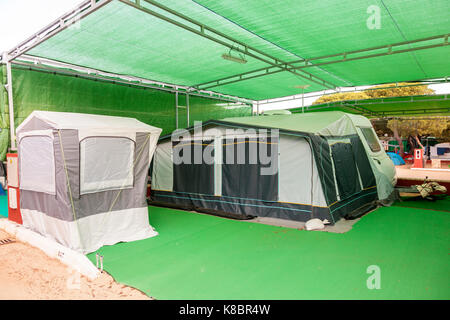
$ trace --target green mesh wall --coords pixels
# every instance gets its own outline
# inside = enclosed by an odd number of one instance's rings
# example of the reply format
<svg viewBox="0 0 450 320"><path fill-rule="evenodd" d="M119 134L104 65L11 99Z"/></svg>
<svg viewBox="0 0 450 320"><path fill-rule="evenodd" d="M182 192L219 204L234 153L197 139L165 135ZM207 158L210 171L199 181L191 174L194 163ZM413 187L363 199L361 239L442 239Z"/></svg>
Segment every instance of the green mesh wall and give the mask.
<svg viewBox="0 0 450 320"><path fill-rule="evenodd" d="M310 58L414 40L449 33L448 16L450 1L446 0L423 1L417 0L367 0L353 1L331 0L312 1L300 0L267 1L257 0L176 0L157 0L161 4L284 61L293 61L302 58ZM240 64L224 60L220 57L228 48L169 23L116 0L84 18L76 27L65 30L31 50L29 54L117 73L126 74L182 85L192 86L268 66L268 64L247 56L248 63ZM441 47L380 57L307 68L305 70L337 86L366 85L444 77L450 75L450 46ZM223 93L259 100L299 93L294 86L302 84L311 84L306 92L320 90L325 88L288 72L284 71L277 74L219 86L211 89ZM370 15L367 10L370 6L377 6L380 11L380 29L371 29L366 26ZM160 13L164 12L142 0L140 4ZM407 44L402 49L412 48L418 44ZM175 16L165 13L164 15L179 21ZM315 65L328 60L314 60ZM444 41L440 39L428 44L433 44Z"/></svg>
<svg viewBox="0 0 450 320"><path fill-rule="evenodd" d="M126 86L102 81L97 81L74 77L18 68L13 68L13 75L14 83L13 90L14 100L15 122L16 127L34 110L43 110L85 113L132 117L149 124L163 129L163 134L167 134L175 129L175 94L158 90ZM190 108L190 124L197 120L219 119L232 116L247 116L252 114L252 108L245 105L229 103L221 100L190 96L189 100ZM8 144L9 123L6 93L2 85L0 99L1 112L0 154L3 160ZM186 109L179 109L179 127L187 127ZM179 105L186 105L186 99L184 95L180 95Z"/></svg>
<svg viewBox="0 0 450 320"><path fill-rule="evenodd" d="M7 83L6 70L6 65L0 65L0 131L0 159L3 160L5 159L9 142L9 112L7 91L4 85Z"/></svg>

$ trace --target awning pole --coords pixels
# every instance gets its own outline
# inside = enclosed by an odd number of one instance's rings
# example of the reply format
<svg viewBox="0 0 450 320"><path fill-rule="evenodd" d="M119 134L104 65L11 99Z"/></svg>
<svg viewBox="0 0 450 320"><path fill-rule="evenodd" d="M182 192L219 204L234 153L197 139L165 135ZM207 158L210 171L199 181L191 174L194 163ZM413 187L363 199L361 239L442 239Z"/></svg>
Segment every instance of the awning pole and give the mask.
<svg viewBox="0 0 450 320"><path fill-rule="evenodd" d="M176 104L175 108L176 106L175 111L176 129L178 129L178 91L176 91L175 96ZM177 87L176 90L178 90Z"/></svg>
<svg viewBox="0 0 450 320"><path fill-rule="evenodd" d="M187 112L187 127L191 126L190 125L190 116L189 101L189 93L186 93L186 102L187 106L186 104Z"/></svg>
<svg viewBox="0 0 450 320"><path fill-rule="evenodd" d="M16 143L15 126L14 117L14 109L13 92L12 77L11 64L9 60L6 58L8 58L6 53L3 60L6 61L7 75L7 87L8 97L9 117L10 135L11 147L11 151L15 151L17 150Z"/></svg>

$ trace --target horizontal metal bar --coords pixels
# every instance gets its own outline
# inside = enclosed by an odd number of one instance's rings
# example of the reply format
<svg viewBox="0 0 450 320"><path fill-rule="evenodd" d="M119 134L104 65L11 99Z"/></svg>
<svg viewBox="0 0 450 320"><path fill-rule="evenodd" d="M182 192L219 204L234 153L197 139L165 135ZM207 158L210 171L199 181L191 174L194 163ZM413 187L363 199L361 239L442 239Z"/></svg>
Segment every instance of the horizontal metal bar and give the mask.
<svg viewBox="0 0 450 320"><path fill-rule="evenodd" d="M322 62L316 63L313 65L307 65L295 67L291 69L296 70L307 68L326 65L353 61L367 59L371 58L397 54L410 52L429 49L446 46L449 44L443 43L439 44L429 45L426 46L411 48L401 50L384 52L384 53L373 54L351 58L345 58L333 61ZM289 67L288 70L290 69Z"/></svg>
<svg viewBox="0 0 450 320"><path fill-rule="evenodd" d="M443 45L448 45L448 41L446 41L450 35L446 34L439 35L423 38L407 41L399 42L391 44L373 47L357 50L347 51L349 52L343 52L335 54L321 56L308 59L300 59L295 61L291 61L290 64L293 64L309 62L316 60L321 60L336 57L342 57L359 53L373 51L382 49L386 49L391 50L395 47L397 47L417 43L421 42L425 42L439 39L443 39L444 41ZM412 52L416 48L410 48ZM393 54L396 51L392 51Z"/></svg>
<svg viewBox="0 0 450 320"><path fill-rule="evenodd" d="M333 89L337 86L305 71L300 71L300 73L292 67L290 71L287 68L289 64L260 50L246 44L223 33L207 26L184 15L177 12L154 1L148 0L142 0L152 5L199 27L198 30L180 22L165 16L146 7L144 7L128 0L119 0L119 1L172 24L229 48L275 67L288 71L295 75L316 83L329 89ZM230 42L229 43L206 33L205 30ZM243 50L238 46L235 45L238 44L244 48Z"/></svg>
<svg viewBox="0 0 450 320"><path fill-rule="evenodd" d="M448 112L450 115L450 107L446 108L441 108L421 109L413 109L415 110L408 109L396 110L379 112L381 116L392 115L399 113L407 115L416 114L431 114L441 112Z"/></svg>
<svg viewBox="0 0 450 320"><path fill-rule="evenodd" d="M199 93L206 96L215 96L226 99L236 101L252 104L253 100L225 94L219 93L213 91L199 90L191 87L157 81L149 79L138 77L112 73L99 70L71 64L44 58L28 55L24 55L15 61L20 62L26 62L35 65L41 65L42 67L57 68L56 70L52 68L52 72L58 72L58 69L68 69L83 73L116 79L118 78L130 82L136 82L151 85L159 86L164 88L168 87L181 92L188 92Z"/></svg>
<svg viewBox="0 0 450 320"><path fill-rule="evenodd" d="M359 109L354 106L350 105L335 105L333 106L324 106L312 108L310 108L314 106L305 106L304 108L304 112L313 112L319 110L328 109L334 107L339 107L351 109L357 111L361 114L371 114L371 113L368 109L367 111ZM299 109L302 107L294 107L296 108L292 108L289 110L295 109Z"/></svg>
<svg viewBox="0 0 450 320"><path fill-rule="evenodd" d="M76 77L94 80L100 80L106 82L123 85L137 87L152 89L174 93L178 92L184 94L189 93L189 95L218 100L251 105L251 101L239 98L230 98L230 96L226 96L212 92L200 91L193 91L181 90L174 88L171 86L159 86L148 83L131 81L120 78L114 78L93 73L92 74L80 73L75 71L65 70L46 66L36 65L31 65L31 64L18 61L13 61L12 66L19 66L22 68L44 72Z"/></svg>
<svg viewBox="0 0 450 320"><path fill-rule="evenodd" d="M349 93L369 91L383 90L388 89L408 87L423 86L427 85L436 84L447 83L447 80L443 79L444 80L436 79L429 80L416 80L410 82L421 82L417 84L403 85L398 85L394 87L387 87L373 88L353 90L345 90L349 87L342 87L338 88L340 93ZM297 99L301 99L301 94L292 95L276 98L263 100L259 100L259 103L263 105L266 104L278 103L288 101L296 100ZM319 93L311 95L312 94L305 94L305 98L310 98L326 96L336 94L336 91L331 93ZM350 101L356 101L354 100L347 100ZM299 95L300 97L295 97Z"/></svg>
<svg viewBox="0 0 450 320"><path fill-rule="evenodd" d="M448 34L441 35L408 41L400 42L388 45L374 47L346 52L307 59L294 60L286 63L291 66L286 68L289 70L296 70L314 67L317 67L330 64L366 59L388 55L403 53L440 47L448 45ZM267 75L277 73L270 67L266 67L243 73L214 80L196 85L195 87L202 89L208 88L209 89L218 86L234 83ZM436 44L413 48L392 51L393 48L415 43L431 41L443 38L443 43ZM382 49L389 49L386 53L371 54L352 58L347 56L365 52L375 51ZM328 59L335 57L343 57L341 59L319 63L311 64L312 61ZM306 65L300 66L292 66L303 62Z"/></svg>
<svg viewBox="0 0 450 320"><path fill-rule="evenodd" d="M93 1L89 0L84 2L47 26L34 35L30 37L8 52L8 61L11 61L24 54L38 45L43 42L69 27L71 25L75 22L94 12L113 0L101 0Z"/></svg>
<svg viewBox="0 0 450 320"><path fill-rule="evenodd" d="M419 96L408 96L411 97L407 100L389 101L384 101L384 99L390 99L389 97L383 98L375 98L372 100L381 100L376 102L375 102L364 100L360 101L354 100L354 104L361 105L375 105L403 103L423 103L431 101L443 101L450 100L447 98L447 94L443 94L444 98L442 99L437 98L418 100L413 98L418 97L424 97L423 95ZM341 101L344 102L349 102L349 104L352 100L350 100L345 101ZM394 98L401 98L399 97L391 97L391 99ZM438 95L442 97L442 94Z"/></svg>
<svg viewBox="0 0 450 320"><path fill-rule="evenodd" d="M286 62L270 55L265 52L254 47L250 46L246 43L231 37L226 34L219 31L203 24L189 17L167 7L153 0L142 0L172 14L200 27L202 33L206 30L240 45L246 49L240 51L241 53L246 54L248 53L248 49L254 51L261 55L264 55L275 62L271 65L281 68L284 66L289 66L290 62ZM301 71L307 75L307 77L297 73L293 73L298 76L303 77L306 79L315 79L313 80L309 80L315 82L331 89L335 88L336 85L317 76L311 74L305 71Z"/></svg>

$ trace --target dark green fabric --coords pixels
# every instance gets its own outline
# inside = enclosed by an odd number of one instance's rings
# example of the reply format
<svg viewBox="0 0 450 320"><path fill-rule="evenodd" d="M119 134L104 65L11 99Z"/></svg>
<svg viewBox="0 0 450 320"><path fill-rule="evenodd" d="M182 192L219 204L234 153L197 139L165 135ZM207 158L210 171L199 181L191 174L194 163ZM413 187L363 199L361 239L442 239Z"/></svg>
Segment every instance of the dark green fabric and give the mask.
<svg viewBox="0 0 450 320"><path fill-rule="evenodd" d="M369 188L376 186L376 180L372 169L365 149L358 135L356 135L350 138L354 158L356 162L361 178L364 189Z"/></svg>
<svg viewBox="0 0 450 320"><path fill-rule="evenodd" d="M162 135L172 132L175 128L175 94L158 90L133 87L101 81L97 81L75 77L31 70L26 70L22 68L13 68L13 87L15 122L16 128L32 111L38 110L72 112L110 115L114 116L133 117L145 123L164 129ZM190 108L190 123L212 119L218 119L231 116L235 117L252 115L252 108L248 106L230 103L221 100L190 96L189 100ZM9 140L8 126L8 111L6 90L1 85L0 92L0 99L1 112L0 123L1 127L0 138L0 156L4 159ZM179 109L179 127L187 127L186 109ZM184 95L179 96L179 105L186 106L186 99ZM3 82L7 80L2 76Z"/></svg>
<svg viewBox="0 0 450 320"><path fill-rule="evenodd" d="M361 188L358 176L358 172L353 154L352 145L348 143L336 143L331 146L333 163L334 163L336 178L340 196L341 200L347 199L361 190Z"/></svg>

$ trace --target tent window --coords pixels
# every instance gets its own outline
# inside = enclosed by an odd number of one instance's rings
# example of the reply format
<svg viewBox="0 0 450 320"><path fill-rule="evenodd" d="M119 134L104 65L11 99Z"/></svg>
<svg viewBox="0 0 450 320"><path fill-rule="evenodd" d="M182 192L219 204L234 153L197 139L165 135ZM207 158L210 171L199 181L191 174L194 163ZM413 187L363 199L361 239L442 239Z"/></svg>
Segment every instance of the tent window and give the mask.
<svg viewBox="0 0 450 320"><path fill-rule="evenodd" d="M124 189L133 187L134 170L133 166L135 147L134 142L128 138L116 137L91 137L85 139L80 142L80 194L84 194L117 189Z"/></svg>
<svg viewBox="0 0 450 320"><path fill-rule="evenodd" d="M20 189L46 193L54 195L56 194L55 181L55 165L54 158L53 139L48 136L30 136L22 138L19 145L20 165Z"/></svg>
<svg viewBox="0 0 450 320"><path fill-rule="evenodd" d="M364 137L372 152L377 152L381 151L381 147L379 143L378 139L374 133L373 129L371 128L366 128L360 127L361 132L362 132Z"/></svg>

